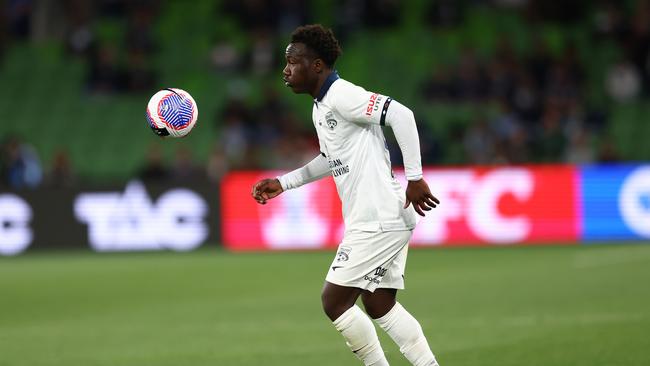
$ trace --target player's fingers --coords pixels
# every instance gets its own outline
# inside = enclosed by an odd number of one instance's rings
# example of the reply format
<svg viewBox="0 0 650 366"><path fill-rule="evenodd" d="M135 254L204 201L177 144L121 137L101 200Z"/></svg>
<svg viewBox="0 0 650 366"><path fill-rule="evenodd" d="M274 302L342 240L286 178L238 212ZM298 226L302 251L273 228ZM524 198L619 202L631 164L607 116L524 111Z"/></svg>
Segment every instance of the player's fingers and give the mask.
<svg viewBox="0 0 650 366"><path fill-rule="evenodd" d="M421 216L425 216L424 212L423 212L414 202L413 207L417 213Z"/></svg>
<svg viewBox="0 0 650 366"><path fill-rule="evenodd" d="M430 208L426 203L427 202L421 201L417 203L419 204L419 205L422 210L429 211L431 210L431 206Z"/></svg>
<svg viewBox="0 0 650 366"><path fill-rule="evenodd" d="M439 202L437 203L431 199L430 198L426 198L425 201L430 207L435 208Z"/></svg>
<svg viewBox="0 0 650 366"><path fill-rule="evenodd" d="M269 183L270 182L266 181L262 183L258 189L258 194L262 195L268 191L269 189Z"/></svg>
<svg viewBox="0 0 650 366"><path fill-rule="evenodd" d="M430 193L428 193L427 197L437 204L441 204L440 203L439 199L438 199Z"/></svg>

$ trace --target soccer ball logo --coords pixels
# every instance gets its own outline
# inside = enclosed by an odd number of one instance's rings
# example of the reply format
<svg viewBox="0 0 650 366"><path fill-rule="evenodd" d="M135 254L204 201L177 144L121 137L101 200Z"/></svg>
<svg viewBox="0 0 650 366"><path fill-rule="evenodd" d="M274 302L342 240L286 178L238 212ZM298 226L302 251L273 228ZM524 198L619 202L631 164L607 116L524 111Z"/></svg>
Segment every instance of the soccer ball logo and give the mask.
<svg viewBox="0 0 650 366"><path fill-rule="evenodd" d="M198 117L198 109L196 103L190 94L181 89L173 88L168 88L159 91L151 97L147 107L146 114L147 120L153 132L160 136L183 137L187 135L195 125Z"/></svg>

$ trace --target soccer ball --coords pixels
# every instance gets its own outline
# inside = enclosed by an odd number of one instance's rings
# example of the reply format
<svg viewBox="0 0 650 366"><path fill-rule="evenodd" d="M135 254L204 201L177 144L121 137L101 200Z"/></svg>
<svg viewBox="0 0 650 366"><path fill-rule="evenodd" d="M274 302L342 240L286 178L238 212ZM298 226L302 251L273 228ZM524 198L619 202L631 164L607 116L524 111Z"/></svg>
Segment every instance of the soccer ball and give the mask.
<svg viewBox="0 0 650 366"><path fill-rule="evenodd" d="M162 137L168 136L175 137L184 137L192 130L196 123L198 116L198 109L196 103L190 94L182 89L174 88L167 88L159 91L151 97L147 106L146 115L149 125L155 134Z"/></svg>

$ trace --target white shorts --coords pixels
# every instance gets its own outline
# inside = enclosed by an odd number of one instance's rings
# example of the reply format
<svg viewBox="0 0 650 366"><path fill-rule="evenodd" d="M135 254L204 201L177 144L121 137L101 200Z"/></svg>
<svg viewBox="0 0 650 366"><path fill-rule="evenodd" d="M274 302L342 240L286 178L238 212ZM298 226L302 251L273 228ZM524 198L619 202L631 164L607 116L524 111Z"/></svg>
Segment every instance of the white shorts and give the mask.
<svg viewBox="0 0 650 366"><path fill-rule="evenodd" d="M404 274L408 249L408 243L412 234L411 230L404 231L374 232L362 232L358 231L346 233L326 276L326 281L341 286L359 288L373 292L378 288L404 289Z"/></svg>

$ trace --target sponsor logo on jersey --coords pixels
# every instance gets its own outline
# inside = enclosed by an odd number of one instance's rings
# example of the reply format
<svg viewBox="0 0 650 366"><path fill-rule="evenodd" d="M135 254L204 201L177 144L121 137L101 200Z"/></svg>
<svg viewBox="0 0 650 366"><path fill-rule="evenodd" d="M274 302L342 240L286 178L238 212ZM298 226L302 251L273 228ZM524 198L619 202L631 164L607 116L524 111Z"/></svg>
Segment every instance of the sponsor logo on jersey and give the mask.
<svg viewBox="0 0 650 366"><path fill-rule="evenodd" d="M330 159L329 162L329 166L333 176L336 177L349 173L350 170L349 165L344 165L343 162L342 163L340 159Z"/></svg>
<svg viewBox="0 0 650 366"><path fill-rule="evenodd" d="M365 114L368 116L371 116L373 112L378 110L382 100L382 96L376 93L375 93L370 96L369 101L367 105L366 112Z"/></svg>

